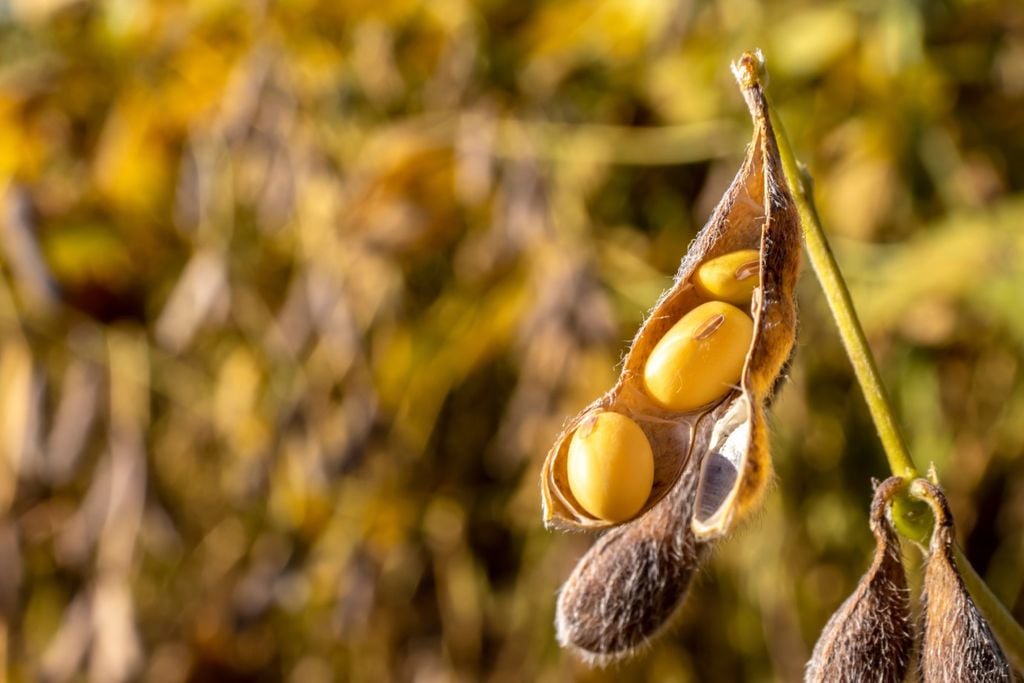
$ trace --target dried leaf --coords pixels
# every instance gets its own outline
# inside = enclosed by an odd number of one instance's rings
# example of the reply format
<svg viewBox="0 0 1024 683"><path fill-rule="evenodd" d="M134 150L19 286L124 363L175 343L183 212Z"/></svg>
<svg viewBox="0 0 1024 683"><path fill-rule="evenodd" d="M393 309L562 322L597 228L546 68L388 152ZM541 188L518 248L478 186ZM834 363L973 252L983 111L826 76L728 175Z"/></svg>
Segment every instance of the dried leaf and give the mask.
<svg viewBox="0 0 1024 683"><path fill-rule="evenodd" d="M568 485L566 463L569 444L577 427L597 412L614 411L630 416L642 428L652 447L655 463L653 491L638 516L646 514L676 486L685 468L693 460L703 463L695 493L697 502L692 523L697 539L710 540L728 533L760 500L772 472L763 410L792 351L796 330L795 289L800 263L798 218L786 187L774 135L757 73L760 55L746 54L734 68L754 124L753 140L738 174L684 258L671 288L662 295L635 336L616 386L567 423L545 460L542 476L544 520L549 529L600 530L614 525L589 515L573 497ZM750 313L755 325L739 385L713 404L687 413L665 409L644 391L643 370L654 347L675 323L704 300L690 281L696 269L707 260L742 249L759 249L760 285L754 292Z"/></svg>
<svg viewBox="0 0 1024 683"><path fill-rule="evenodd" d="M908 597L907 580L901 558L899 541L895 531L886 518L886 509L892 497L904 484L900 477L891 477L877 487L871 509L871 528L877 541L873 563L860 581L857 588L832 616L821 633L806 671L805 681L851 683L869 680L881 683L898 683L904 679L912 654L914 638Z"/></svg>
<svg viewBox="0 0 1024 683"><path fill-rule="evenodd" d="M1009 682L1013 680L1012 671L986 620L979 611L964 584L954 558L954 519L942 490L924 478L913 482L911 492L932 506L935 522L924 579L924 630L920 668L924 683Z"/></svg>

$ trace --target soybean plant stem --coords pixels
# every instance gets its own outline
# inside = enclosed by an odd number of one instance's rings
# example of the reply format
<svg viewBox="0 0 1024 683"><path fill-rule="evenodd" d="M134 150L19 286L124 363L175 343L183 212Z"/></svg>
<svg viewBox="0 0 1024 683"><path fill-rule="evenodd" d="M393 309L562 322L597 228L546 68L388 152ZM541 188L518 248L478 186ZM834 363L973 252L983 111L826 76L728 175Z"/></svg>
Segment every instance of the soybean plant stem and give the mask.
<svg viewBox="0 0 1024 683"><path fill-rule="evenodd" d="M777 113L769 100L768 113L777 141L787 185L793 195L799 214L808 257L821 285L882 443L892 474L910 481L919 476L900 431L844 279L829 245L814 202L810 175L798 163ZM977 573L961 550L956 547L956 559L967 588L979 609L987 619L1013 665L1024 672L1024 631ZM908 538L927 548L930 535L930 515L922 510L920 502L903 495L894 499L893 516L897 529ZM760 54L751 57L759 64L758 78L764 89L767 81Z"/></svg>
<svg viewBox="0 0 1024 683"><path fill-rule="evenodd" d="M919 476L900 430L846 284L828 242L813 199L811 177L797 162L778 114L769 102L768 113L775 132L786 181L797 207L808 257L821 285L841 338L877 430L891 471L896 476L909 480ZM931 517L924 505L911 499L904 493L893 498L893 520L896 527L903 535L926 546L931 533Z"/></svg>
<svg viewBox="0 0 1024 683"><path fill-rule="evenodd" d="M809 260L819 280L834 318L842 341L878 432L892 473L906 479L916 478L918 474L897 423L888 397L847 287L826 237L812 197L812 183L809 175L796 161L781 122L773 108L769 106L771 122L776 134L785 175L797 206Z"/></svg>

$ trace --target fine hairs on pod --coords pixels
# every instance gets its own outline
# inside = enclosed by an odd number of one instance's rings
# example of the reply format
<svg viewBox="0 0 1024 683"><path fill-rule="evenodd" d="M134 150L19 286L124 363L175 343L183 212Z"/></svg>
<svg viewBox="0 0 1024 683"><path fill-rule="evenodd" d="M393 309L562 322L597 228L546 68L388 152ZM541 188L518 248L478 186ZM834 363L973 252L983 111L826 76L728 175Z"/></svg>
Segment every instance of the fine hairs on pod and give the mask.
<svg viewBox="0 0 1024 683"><path fill-rule="evenodd" d="M672 491L644 516L632 523L616 527L601 537L582 558L560 590L556 612L556 633L559 643L590 663L601 665L632 655L642 648L669 623L682 602L692 577L707 547L695 541L690 525L699 462L693 460L688 466Z"/></svg>
<svg viewBox="0 0 1024 683"><path fill-rule="evenodd" d="M742 165L710 217L688 249L673 282L654 305L633 340L615 386L566 423L544 461L541 479L544 524L553 529L603 533L567 578L557 600L556 627L559 642L589 662L602 664L632 655L663 630L682 603L695 568L713 541L726 535L760 506L772 474L766 411L793 350L797 325L795 289L800 267L801 238L795 204L784 179L779 152L760 79L764 69L760 54L747 53L732 67L753 121L753 136ZM654 472L643 477L601 478L602 473L626 474L631 464L624 444L647 442ZM621 429L605 451L590 429L601 420L620 423ZM610 495L606 488L629 481L630 495ZM646 498L636 508L633 491L646 492Z"/></svg>
<svg viewBox="0 0 1024 683"><path fill-rule="evenodd" d="M871 506L870 523L876 542L873 562L858 584L857 588L832 616L821 633L805 672L805 683L857 683L870 680L880 683L899 683L904 680L912 657L914 641L906 574L902 563L899 540L887 517L887 510L892 496L904 487L903 479L893 476L877 486Z"/></svg>
<svg viewBox="0 0 1024 683"><path fill-rule="evenodd" d="M926 683L1008 683L1014 680L1012 670L987 621L981 614L967 590L956 564L954 549L955 537L954 520L946 498L939 487L924 479L916 479L911 486L910 493L931 505L935 521L925 572L922 601L924 617L920 667L922 680Z"/></svg>

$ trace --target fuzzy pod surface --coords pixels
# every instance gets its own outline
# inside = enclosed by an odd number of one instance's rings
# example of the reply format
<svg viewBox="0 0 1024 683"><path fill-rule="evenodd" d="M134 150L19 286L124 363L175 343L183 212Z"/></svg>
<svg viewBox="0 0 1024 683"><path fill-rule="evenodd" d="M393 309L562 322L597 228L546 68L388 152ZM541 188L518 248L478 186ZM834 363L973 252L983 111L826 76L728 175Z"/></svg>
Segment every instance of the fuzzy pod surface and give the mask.
<svg viewBox="0 0 1024 683"><path fill-rule="evenodd" d="M618 380L608 392L567 422L545 459L541 475L543 518L548 529L605 532L581 559L559 593L555 622L559 642L589 661L602 665L631 655L662 631L682 603L691 578L709 543L733 530L762 500L772 472L765 411L793 350L797 325L795 289L800 267L800 230L795 205L786 184L760 78L763 65L760 54L746 54L732 66L753 121L753 137L737 175L684 256L671 287L658 299L633 339ZM702 262L742 250L757 250L760 279L748 306L754 329L739 382L716 401L686 413L666 409L644 391L644 368L653 349L678 320L706 300L691 280ZM654 457L653 489L647 501L633 518L615 523L593 517L574 499L567 480L566 458L575 430L593 415L607 411L622 413L642 427Z"/></svg>
<svg viewBox="0 0 1024 683"><path fill-rule="evenodd" d="M956 564L954 549L955 537L954 520L946 498L939 487L925 479L918 479L912 485L911 492L926 501L932 508L935 521L925 572L922 601L924 615L922 645L920 664L922 680L926 683L997 683L1014 681L1013 672L987 621L981 614L967 590Z"/></svg>
<svg viewBox="0 0 1024 683"><path fill-rule="evenodd" d="M875 681L879 683L898 683L905 678L913 654L914 638L906 575L902 561L899 540L886 515L889 502L894 494L904 486L903 480L892 476L877 487L871 507L870 523L876 542L873 562L854 591L832 616L821 633L805 672L805 683L858 683L862 681Z"/></svg>
<svg viewBox="0 0 1024 683"><path fill-rule="evenodd" d="M694 535L704 542L725 535L761 501L772 472L764 410L792 352L797 328L795 289L800 267L800 230L794 202L786 186L774 131L767 114L767 104L758 76L759 58L748 53L733 67L754 123L753 137L737 175L684 256L671 287L662 294L639 329L627 353L618 380L608 392L567 422L545 459L541 475L543 517L546 527L565 530L602 531L618 524L591 516L574 498L568 484L566 462L570 443L577 428L596 414L607 411L622 413L636 422L645 433L654 455L654 478L651 495L633 520L649 512L675 487L689 463L700 460L701 469L694 492L697 502L692 520ZM661 338L687 313L706 301L691 280L700 264L729 253L754 249L759 255L760 280L748 309L755 328L744 361L739 384L713 403L683 413L664 408L644 390L643 374L648 359Z"/></svg>
<svg viewBox="0 0 1024 683"><path fill-rule="evenodd" d="M636 653L667 626L680 606L706 547L696 541L689 523L698 470L697 461L691 461L674 488L645 515L633 523L619 526L604 534L584 555L560 590L556 610L556 633L559 643L592 664L603 665Z"/></svg>

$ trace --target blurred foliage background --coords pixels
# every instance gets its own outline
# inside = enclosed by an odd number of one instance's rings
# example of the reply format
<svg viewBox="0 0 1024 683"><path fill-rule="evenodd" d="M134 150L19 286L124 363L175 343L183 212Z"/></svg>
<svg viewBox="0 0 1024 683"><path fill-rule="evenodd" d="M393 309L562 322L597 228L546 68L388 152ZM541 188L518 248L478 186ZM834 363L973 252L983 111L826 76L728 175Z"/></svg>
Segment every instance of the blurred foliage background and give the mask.
<svg viewBox="0 0 1024 683"><path fill-rule="evenodd" d="M144 1L7 0L0 5L0 655L10 680L560 681L564 680L797 681L820 628L866 567L873 543L866 524L871 478L886 476L885 461L811 273L803 277L801 340L792 376L774 407L775 487L762 514L719 547L695 584L677 626L642 658L609 672L589 671L556 647L552 625L554 593L590 540L542 530L537 481L541 460L562 421L609 387L628 341L734 173L750 135L748 118L727 67L746 48L765 49L775 97L794 143L815 176L821 209L919 463L934 462L950 496L967 554L1019 619L1024 617L1024 194L1024 6L1013 0L879 0L826 4L802 0L540 0Z"/></svg>

